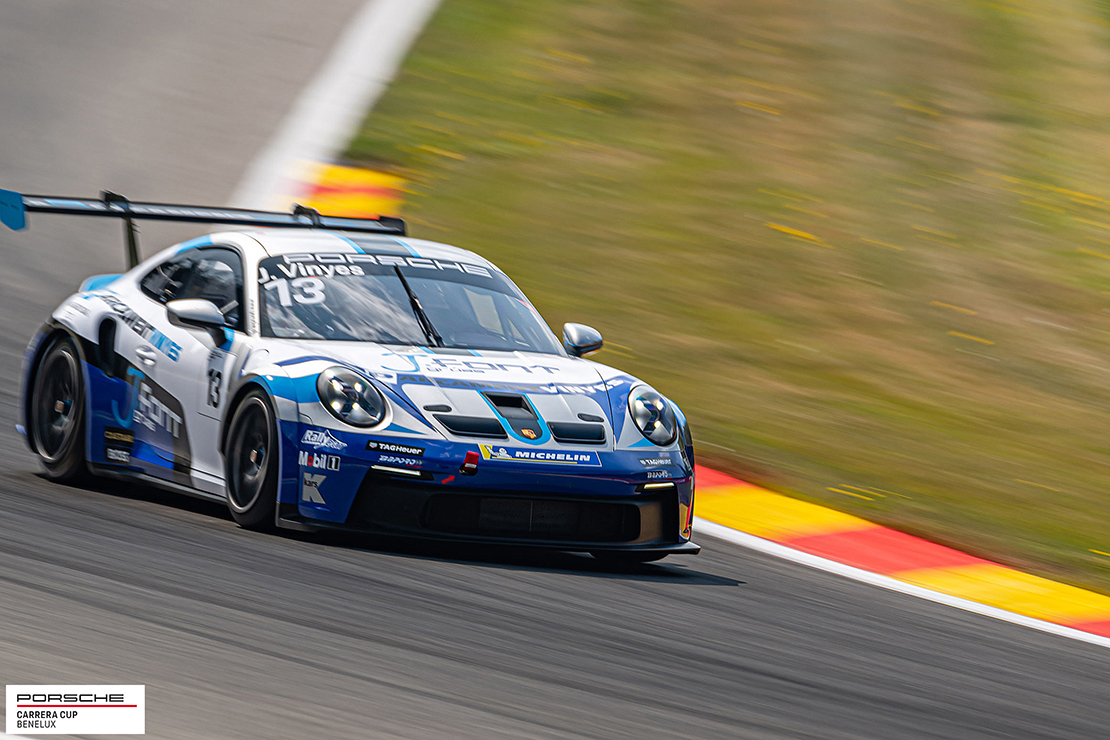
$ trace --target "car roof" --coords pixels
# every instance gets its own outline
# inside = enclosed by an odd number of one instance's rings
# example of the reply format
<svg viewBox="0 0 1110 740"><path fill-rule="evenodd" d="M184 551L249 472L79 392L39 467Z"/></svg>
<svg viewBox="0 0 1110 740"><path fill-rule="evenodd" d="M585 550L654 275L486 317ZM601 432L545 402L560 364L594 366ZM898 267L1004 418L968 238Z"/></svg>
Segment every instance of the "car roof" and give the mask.
<svg viewBox="0 0 1110 740"><path fill-rule="evenodd" d="M370 254L394 254L400 256L446 260L497 268L483 257L473 252L450 245L419 239L372 234L290 229L269 229L246 232L230 232L235 235L246 235L258 242L269 256L277 256L299 253L333 253L360 252ZM219 241L220 234L212 234L212 240Z"/></svg>

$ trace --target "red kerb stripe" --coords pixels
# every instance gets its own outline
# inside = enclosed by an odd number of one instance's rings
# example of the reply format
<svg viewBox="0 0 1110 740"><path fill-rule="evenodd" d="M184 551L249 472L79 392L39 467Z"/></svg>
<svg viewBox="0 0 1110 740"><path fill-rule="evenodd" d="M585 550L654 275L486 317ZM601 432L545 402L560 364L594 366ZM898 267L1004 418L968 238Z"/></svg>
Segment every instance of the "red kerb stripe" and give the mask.
<svg viewBox="0 0 1110 740"><path fill-rule="evenodd" d="M735 478L706 467L695 465L696 477L696 485L700 488L705 488L717 486L734 485L740 482Z"/></svg>
<svg viewBox="0 0 1110 740"><path fill-rule="evenodd" d="M883 574L888 574L904 570L984 564L988 561L903 533L879 527L869 529L797 538L787 542L791 547L859 568Z"/></svg>

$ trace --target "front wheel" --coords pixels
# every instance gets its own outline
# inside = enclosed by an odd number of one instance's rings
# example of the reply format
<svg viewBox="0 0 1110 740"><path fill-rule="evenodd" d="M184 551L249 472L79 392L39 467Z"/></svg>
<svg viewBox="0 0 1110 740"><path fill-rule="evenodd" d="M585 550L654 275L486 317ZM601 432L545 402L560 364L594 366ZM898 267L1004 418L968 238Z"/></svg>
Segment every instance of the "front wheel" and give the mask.
<svg viewBox="0 0 1110 740"><path fill-rule="evenodd" d="M667 556L666 552L607 551L592 551L591 555L597 560L608 567L627 567L660 560Z"/></svg>
<svg viewBox="0 0 1110 740"><path fill-rule="evenodd" d="M225 448L225 471L227 491L227 503L232 516L239 525L247 529L266 530L274 527L277 496L278 474L277 458L280 447L274 416L265 394L260 391L251 391L237 407L232 418Z"/></svg>
<svg viewBox="0 0 1110 740"><path fill-rule="evenodd" d="M29 430L34 448L43 464L49 478L62 482L74 482L84 477L87 473L84 451L84 390L79 358L74 343L67 336L59 336L53 340L43 355L35 373L29 405Z"/></svg>

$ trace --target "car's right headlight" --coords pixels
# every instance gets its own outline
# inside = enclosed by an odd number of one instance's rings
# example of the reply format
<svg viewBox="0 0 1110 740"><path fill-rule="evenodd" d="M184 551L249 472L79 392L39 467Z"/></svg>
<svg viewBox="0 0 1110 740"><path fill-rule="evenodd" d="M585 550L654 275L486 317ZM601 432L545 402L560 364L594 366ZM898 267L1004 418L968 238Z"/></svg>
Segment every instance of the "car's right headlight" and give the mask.
<svg viewBox="0 0 1110 740"><path fill-rule="evenodd" d="M363 376L345 368L336 366L323 371L318 377L316 385L318 394L322 403L331 414L344 423L357 427L372 427L380 423L384 418L386 409L385 402L379 391Z"/></svg>
<svg viewBox="0 0 1110 740"><path fill-rule="evenodd" d="M640 432L649 440L659 446L667 446L675 440L678 424L672 406L656 390L644 385L633 387L629 395L628 402L629 413Z"/></svg>

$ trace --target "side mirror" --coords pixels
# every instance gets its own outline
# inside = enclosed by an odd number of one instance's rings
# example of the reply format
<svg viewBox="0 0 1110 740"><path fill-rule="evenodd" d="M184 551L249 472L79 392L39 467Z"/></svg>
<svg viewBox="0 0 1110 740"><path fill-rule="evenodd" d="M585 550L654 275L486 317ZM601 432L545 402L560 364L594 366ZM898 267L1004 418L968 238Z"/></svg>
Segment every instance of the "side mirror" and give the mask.
<svg viewBox="0 0 1110 740"><path fill-rule="evenodd" d="M170 323L179 326L203 329L209 332L217 346L223 344L224 340L223 330L227 324L226 320L219 308L211 301L203 299L185 299L171 301L166 304L167 313Z"/></svg>
<svg viewBox="0 0 1110 740"><path fill-rule="evenodd" d="M603 343L602 335L597 330L585 325L573 323L566 323L563 328L563 344L567 352L573 357L583 357L597 352L602 349Z"/></svg>

